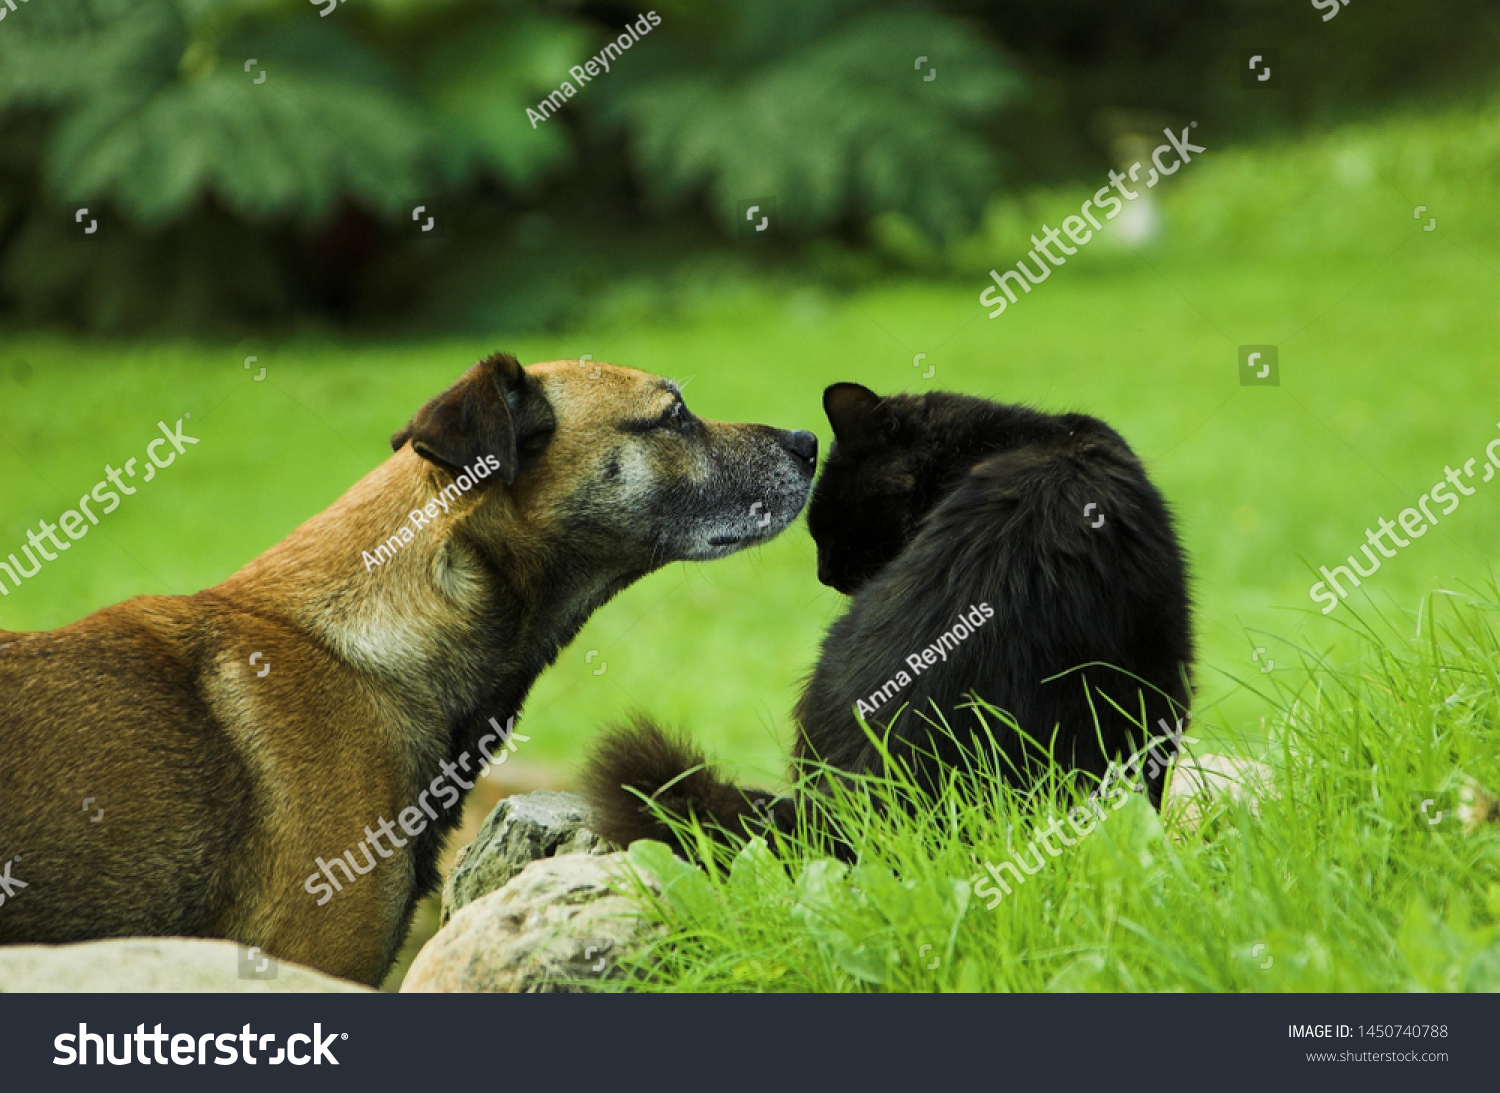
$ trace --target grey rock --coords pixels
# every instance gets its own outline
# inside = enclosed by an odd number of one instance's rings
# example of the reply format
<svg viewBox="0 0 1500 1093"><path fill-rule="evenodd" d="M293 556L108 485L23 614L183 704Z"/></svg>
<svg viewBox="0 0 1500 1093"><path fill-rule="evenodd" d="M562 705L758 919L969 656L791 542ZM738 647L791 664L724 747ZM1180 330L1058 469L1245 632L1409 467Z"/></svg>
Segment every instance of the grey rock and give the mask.
<svg viewBox="0 0 1500 1093"><path fill-rule="evenodd" d="M72 944L0 946L0 993L199 993L371 993L370 988L294 964L279 962L227 940L192 938L128 938L100 940Z"/></svg>
<svg viewBox="0 0 1500 1093"><path fill-rule="evenodd" d="M613 849L587 827L589 812L582 795L544 790L505 798L491 811L471 845L462 851L444 886L440 922L446 925L457 911L477 899L506 885L533 861L565 854L601 854Z"/></svg>
<svg viewBox="0 0 1500 1093"><path fill-rule="evenodd" d="M565 993L591 990L591 981L623 977L619 959L643 946L654 935L652 927L639 916L637 904L629 897L627 855L575 853L533 861L501 889L487 893L464 906L418 953L401 985L402 993ZM653 891L661 891L655 880L636 872Z"/></svg>
<svg viewBox="0 0 1500 1093"><path fill-rule="evenodd" d="M1186 754L1174 764L1162 807L1163 818L1170 824L1186 830L1196 830L1212 809L1233 801L1244 802L1252 815L1258 815L1260 800L1275 795L1273 771L1267 764L1248 758L1214 753Z"/></svg>

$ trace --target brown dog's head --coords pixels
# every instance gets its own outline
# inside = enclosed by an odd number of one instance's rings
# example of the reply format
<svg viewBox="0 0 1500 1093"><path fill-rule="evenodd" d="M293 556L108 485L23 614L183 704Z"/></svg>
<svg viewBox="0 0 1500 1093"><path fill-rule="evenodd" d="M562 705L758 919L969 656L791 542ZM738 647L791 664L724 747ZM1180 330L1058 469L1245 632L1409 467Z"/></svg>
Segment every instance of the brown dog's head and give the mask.
<svg viewBox="0 0 1500 1093"><path fill-rule="evenodd" d="M410 442L418 455L454 477L490 456L497 511L476 513L482 525L512 541L531 541L578 553L580 564L594 566L604 551L617 572L644 572L671 561L715 559L776 536L798 515L808 495L816 460L816 438L809 432L700 420L686 408L680 389L670 381L643 372L600 363L557 361L522 368L513 357L497 354L471 367L453 387L425 404L391 442L394 450Z"/></svg>

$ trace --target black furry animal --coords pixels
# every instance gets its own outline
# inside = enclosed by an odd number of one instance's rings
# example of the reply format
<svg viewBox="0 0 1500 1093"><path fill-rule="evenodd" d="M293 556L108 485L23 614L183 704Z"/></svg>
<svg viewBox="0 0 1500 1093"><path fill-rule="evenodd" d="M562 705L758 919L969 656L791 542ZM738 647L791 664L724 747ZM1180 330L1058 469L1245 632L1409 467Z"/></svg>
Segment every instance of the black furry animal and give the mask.
<svg viewBox="0 0 1500 1093"><path fill-rule="evenodd" d="M1104 422L1081 414L1056 415L949 393L882 397L855 383L828 387L823 404L836 438L808 507L808 526L818 548L818 579L852 597L847 611L831 628L795 713L800 729L793 753L793 779L814 759L846 772L881 772L886 759L856 720L856 711L885 736L892 759L906 764L924 789L941 784L944 765L964 763L979 747L1019 785L1034 777L1041 761L1103 777L1111 760L1123 760L1187 716L1193 647L1185 568L1166 505L1127 443ZM622 846L642 837L677 842L631 787L668 812L738 835L790 829L795 801L733 786L718 776L695 747L642 719L605 735L584 771L599 833ZM1007 713L1016 725L968 709L974 696ZM1165 771L1152 764L1146 790L1158 808ZM1028 747L1015 725L1042 745ZM949 731L934 728L940 714Z"/></svg>

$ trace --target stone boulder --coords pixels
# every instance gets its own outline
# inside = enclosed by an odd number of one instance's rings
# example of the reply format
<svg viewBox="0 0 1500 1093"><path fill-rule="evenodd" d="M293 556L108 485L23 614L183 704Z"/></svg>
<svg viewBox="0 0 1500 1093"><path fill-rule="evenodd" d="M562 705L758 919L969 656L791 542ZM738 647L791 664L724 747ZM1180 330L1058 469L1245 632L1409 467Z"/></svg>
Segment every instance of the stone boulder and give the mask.
<svg viewBox="0 0 1500 1093"><path fill-rule="evenodd" d="M625 853L574 853L532 861L502 887L474 899L453 913L450 920L419 952L401 984L402 993L555 993L589 991L590 981L623 977L617 959L624 953L637 951L654 936L651 927L638 915L636 902L624 894L629 884ZM641 877L653 891L661 891L654 878Z"/></svg>
<svg viewBox="0 0 1500 1093"><path fill-rule="evenodd" d="M1273 771L1266 764L1248 758L1213 753L1185 754L1174 765L1162 809L1163 818L1187 830L1196 829L1216 802L1239 801L1247 805L1252 815L1258 814L1258 801L1273 794Z"/></svg>
<svg viewBox="0 0 1500 1093"><path fill-rule="evenodd" d="M457 911L477 899L506 885L534 861L569 854L603 854L612 849L587 827L589 813L584 798L579 794L548 791L538 791L503 799L489 814L472 843L461 851L444 885L440 922L445 926Z"/></svg>
<svg viewBox="0 0 1500 1093"><path fill-rule="evenodd" d="M125 938L56 945L0 946L0 993L333 993L370 992L370 988L295 964L280 962L231 941L195 938Z"/></svg>

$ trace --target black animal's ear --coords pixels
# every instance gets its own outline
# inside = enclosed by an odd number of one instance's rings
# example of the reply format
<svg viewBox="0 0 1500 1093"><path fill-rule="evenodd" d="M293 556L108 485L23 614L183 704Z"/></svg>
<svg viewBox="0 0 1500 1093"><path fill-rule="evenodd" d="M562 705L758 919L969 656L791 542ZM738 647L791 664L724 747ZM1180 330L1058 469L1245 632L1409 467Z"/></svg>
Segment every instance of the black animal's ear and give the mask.
<svg viewBox="0 0 1500 1093"><path fill-rule="evenodd" d="M471 367L451 388L422 405L406 427L391 437L392 450L399 450L409 439L417 454L456 475L484 456L494 456L500 465L496 476L509 485L519 474L521 453L542 445L555 426L555 418L538 384L512 356L497 353Z"/></svg>
<svg viewBox="0 0 1500 1093"><path fill-rule="evenodd" d="M888 442L897 431L898 421L879 395L862 385L846 382L831 385L824 392L823 405L837 442L846 449L875 446Z"/></svg>

